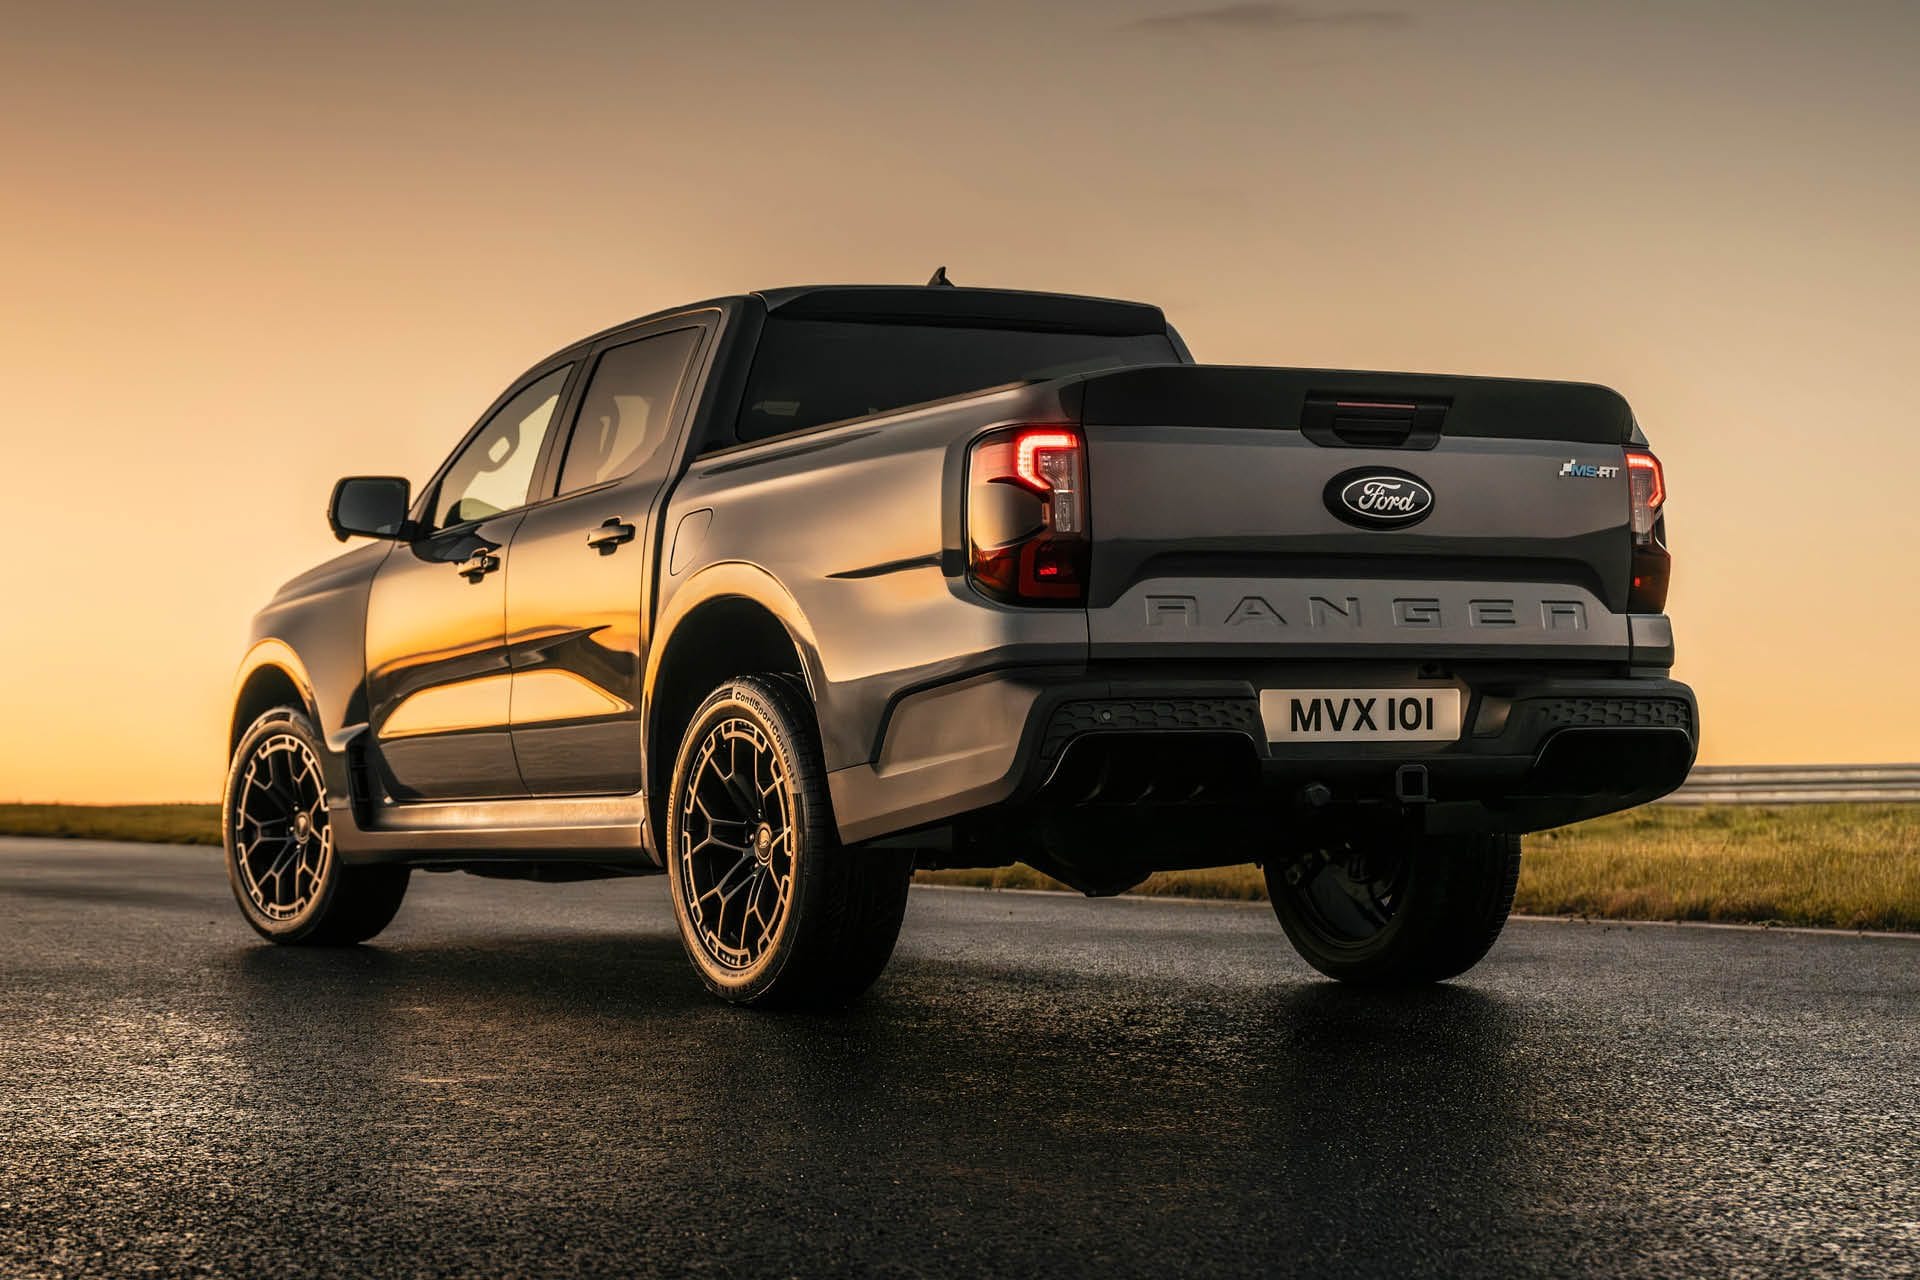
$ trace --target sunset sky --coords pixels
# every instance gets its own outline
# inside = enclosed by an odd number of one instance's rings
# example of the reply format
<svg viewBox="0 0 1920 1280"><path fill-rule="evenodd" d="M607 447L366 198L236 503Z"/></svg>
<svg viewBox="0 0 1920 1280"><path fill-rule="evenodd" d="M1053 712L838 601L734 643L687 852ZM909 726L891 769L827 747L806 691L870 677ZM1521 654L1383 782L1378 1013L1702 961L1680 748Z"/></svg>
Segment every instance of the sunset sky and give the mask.
<svg viewBox="0 0 1920 1280"><path fill-rule="evenodd" d="M1161 303L1201 360L1576 378L1625 392L1668 466L1680 675L1700 692L1708 763L1919 759L1920 441L1920 5L1727 3L1193 4L1139 3L232 4L14 6L0 52L0 800L210 800L218 794L230 681L252 613L280 581L335 551L322 511L334 478L359 471L426 475L497 392L533 360L587 332L669 304L745 289L821 281L921 282L942 263L958 282L1136 297Z"/></svg>

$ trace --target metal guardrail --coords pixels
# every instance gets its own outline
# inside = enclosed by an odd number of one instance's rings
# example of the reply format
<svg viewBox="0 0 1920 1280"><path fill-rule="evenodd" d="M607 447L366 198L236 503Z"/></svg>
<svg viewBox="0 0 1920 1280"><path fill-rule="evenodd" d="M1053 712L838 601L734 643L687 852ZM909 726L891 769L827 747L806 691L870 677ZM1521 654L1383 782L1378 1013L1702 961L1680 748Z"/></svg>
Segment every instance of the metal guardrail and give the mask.
<svg viewBox="0 0 1920 1280"><path fill-rule="evenodd" d="M1920 764L1871 765L1696 766L1684 784L1661 802L1676 804L1781 805L1823 803L1920 803Z"/></svg>

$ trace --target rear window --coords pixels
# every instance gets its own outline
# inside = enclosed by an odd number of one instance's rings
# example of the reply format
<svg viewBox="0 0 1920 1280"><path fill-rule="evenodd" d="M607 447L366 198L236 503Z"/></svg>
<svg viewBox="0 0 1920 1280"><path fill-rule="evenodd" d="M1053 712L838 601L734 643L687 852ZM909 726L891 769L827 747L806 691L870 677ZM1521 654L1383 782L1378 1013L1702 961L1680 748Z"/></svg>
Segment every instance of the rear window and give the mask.
<svg viewBox="0 0 1920 1280"><path fill-rule="evenodd" d="M1014 382L1042 380L1124 366L1175 362L1180 358L1166 335L1120 336L891 323L783 319L769 316L757 350L739 425L739 440L751 441Z"/></svg>

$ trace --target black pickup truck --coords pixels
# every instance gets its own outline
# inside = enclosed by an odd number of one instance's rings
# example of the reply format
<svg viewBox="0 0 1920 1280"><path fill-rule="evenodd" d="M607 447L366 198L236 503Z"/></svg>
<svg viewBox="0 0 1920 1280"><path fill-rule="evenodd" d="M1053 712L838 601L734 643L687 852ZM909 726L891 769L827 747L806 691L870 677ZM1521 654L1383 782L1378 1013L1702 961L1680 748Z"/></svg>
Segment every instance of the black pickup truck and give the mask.
<svg viewBox="0 0 1920 1280"><path fill-rule="evenodd" d="M515 379L418 493L394 476L341 480L329 508L335 534L374 540L289 582L257 617L234 695L224 822L230 880L248 922L276 943L367 940L394 918L414 868L555 881L666 871L687 954L712 991L743 1004L841 1002L869 986L892 952L914 868L1026 863L1090 894L1118 894L1158 869L1258 863L1291 943L1323 973L1363 983L1429 982L1463 972L1487 952L1511 908L1522 833L1630 807L1675 788L1696 754L1695 698L1672 679L1662 472L1624 400L1598 385L1331 370L1197 365L1158 308L1119 300L938 286L784 288L668 310L572 344Z"/></svg>

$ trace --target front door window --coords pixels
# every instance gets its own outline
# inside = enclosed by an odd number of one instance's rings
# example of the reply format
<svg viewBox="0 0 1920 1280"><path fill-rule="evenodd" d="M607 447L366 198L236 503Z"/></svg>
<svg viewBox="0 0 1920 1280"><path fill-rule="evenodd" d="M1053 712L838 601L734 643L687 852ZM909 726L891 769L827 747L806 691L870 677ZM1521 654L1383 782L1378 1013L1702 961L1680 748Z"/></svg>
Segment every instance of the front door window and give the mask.
<svg viewBox="0 0 1920 1280"><path fill-rule="evenodd" d="M488 518L526 504L543 440L553 421L570 366L562 366L527 386L492 416L455 459L441 482L430 526L436 531Z"/></svg>

